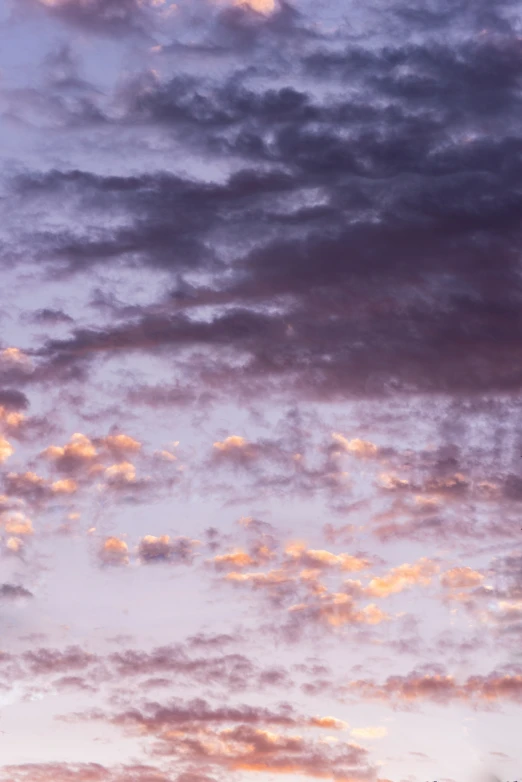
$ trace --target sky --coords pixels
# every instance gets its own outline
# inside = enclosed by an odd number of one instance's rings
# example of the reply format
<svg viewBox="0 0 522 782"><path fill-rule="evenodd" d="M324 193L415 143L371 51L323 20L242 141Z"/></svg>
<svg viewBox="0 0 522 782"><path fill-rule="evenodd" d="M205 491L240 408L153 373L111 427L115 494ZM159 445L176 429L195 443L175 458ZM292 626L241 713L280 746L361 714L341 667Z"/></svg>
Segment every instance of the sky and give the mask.
<svg viewBox="0 0 522 782"><path fill-rule="evenodd" d="M522 773L520 730L522 698L522 142L522 5L514 0L292 0L0 0L0 782L514 782Z"/></svg>

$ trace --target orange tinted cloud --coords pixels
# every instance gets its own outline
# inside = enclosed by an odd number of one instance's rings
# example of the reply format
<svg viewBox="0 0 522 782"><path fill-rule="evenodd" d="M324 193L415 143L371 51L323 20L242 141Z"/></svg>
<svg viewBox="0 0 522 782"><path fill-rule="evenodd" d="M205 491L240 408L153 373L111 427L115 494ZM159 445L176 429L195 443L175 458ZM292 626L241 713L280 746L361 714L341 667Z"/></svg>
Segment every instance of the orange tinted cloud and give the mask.
<svg viewBox="0 0 522 782"><path fill-rule="evenodd" d="M348 728L348 723L333 717L329 716L323 717L315 717L310 719L310 725L313 726L325 729L343 730Z"/></svg>
<svg viewBox="0 0 522 782"><path fill-rule="evenodd" d="M353 597L345 593L339 592L320 595L318 602L298 604L290 607L290 612L295 615L302 614L304 620L308 622L321 622L333 627L340 627L350 624L379 624L388 620L389 616L374 604L370 604L361 609L356 604Z"/></svg>
<svg viewBox="0 0 522 782"><path fill-rule="evenodd" d="M90 438L81 433L76 433L72 435L69 443L64 446L50 446L43 451L43 456L53 462L59 470L66 472L75 471L90 465L95 461L98 455L98 451Z"/></svg>
<svg viewBox="0 0 522 782"><path fill-rule="evenodd" d="M275 10L276 6L275 0L234 0L234 5L239 6L245 7L249 8L257 13L265 15L269 15Z"/></svg>
<svg viewBox="0 0 522 782"><path fill-rule="evenodd" d="M166 707L151 703L144 710L133 709L116 716L112 722L127 728L139 729L140 733L152 736L161 742L161 753L185 762L202 763L214 770L249 771L271 774L287 774L320 779L334 779L340 782L358 782L375 778L375 770L368 765L368 753L366 749L348 741L330 742L316 739L310 729L341 729L345 725L332 718L313 718L296 715L289 707L279 711L247 706L210 708L204 700L199 699L185 704L178 702Z"/></svg>
<svg viewBox="0 0 522 782"><path fill-rule="evenodd" d="M429 585L433 576L438 570L438 566L427 558L423 558L413 565L407 563L394 568L386 576L373 578L369 583L365 590L367 594L377 597L385 597L402 591L412 586L419 585Z"/></svg>
<svg viewBox="0 0 522 782"><path fill-rule="evenodd" d="M336 567L344 571L359 571L367 568L370 564L368 560L343 553L337 555L325 550L321 550L307 549L303 544L297 543L286 547L285 552L291 560L309 568L331 568Z"/></svg>
<svg viewBox="0 0 522 782"><path fill-rule="evenodd" d="M0 424L6 429L14 432L19 429L25 420L25 416L19 412L11 411L0 404Z"/></svg>
<svg viewBox="0 0 522 782"><path fill-rule="evenodd" d="M0 351L0 362L7 365L24 367L25 368L30 367L31 362L29 357L19 349L15 347L9 347Z"/></svg>
<svg viewBox="0 0 522 782"><path fill-rule="evenodd" d="M126 461L112 465L103 471L108 483L122 484L135 482L136 478L136 469L133 464L127 461Z"/></svg>
<svg viewBox="0 0 522 782"><path fill-rule="evenodd" d="M453 589L468 588L479 586L485 577L480 572L476 571L471 568L466 566L467 567L455 567L443 573L440 578L442 586Z"/></svg>
<svg viewBox="0 0 522 782"><path fill-rule="evenodd" d="M292 579L286 571L280 570L272 570L265 573L246 573L230 572L225 578L229 581L241 583L250 583L254 586L267 587L290 583Z"/></svg>
<svg viewBox="0 0 522 782"><path fill-rule="evenodd" d="M69 478L56 481L51 484L51 490L56 494L72 494L76 492L78 488L76 481Z"/></svg>
<svg viewBox="0 0 522 782"><path fill-rule="evenodd" d="M227 461L244 466L256 460L259 455L259 449L244 438L233 434L222 441L218 441L213 444L214 451L213 455L215 459Z"/></svg>
<svg viewBox="0 0 522 782"><path fill-rule="evenodd" d="M14 554L18 554L22 551L24 546L24 542L22 538L14 537L9 537L5 544L7 549Z"/></svg>
<svg viewBox="0 0 522 782"><path fill-rule="evenodd" d="M349 440L339 433L333 433L332 437L339 446L344 450L351 453L356 456L364 458L374 457L378 455L379 451L378 447L370 441L366 441L358 438Z"/></svg>
<svg viewBox="0 0 522 782"><path fill-rule="evenodd" d="M14 450L11 444L2 436L0 436L0 463L4 462L13 454Z"/></svg>
<svg viewBox="0 0 522 782"><path fill-rule="evenodd" d="M406 489L410 487L410 483L408 479L400 478L394 474L385 472L380 474L379 478L381 486L386 489L391 491L402 490Z"/></svg>
<svg viewBox="0 0 522 782"><path fill-rule="evenodd" d="M215 556L211 561L217 569L229 569L242 568L254 565L256 561L247 553L240 549L235 549L235 550L226 554Z"/></svg>
<svg viewBox="0 0 522 782"><path fill-rule="evenodd" d="M99 552L99 558L104 564L111 565L125 565L129 564L128 547L126 542L116 537L108 537L104 542Z"/></svg>
<svg viewBox="0 0 522 782"><path fill-rule="evenodd" d="M0 526L2 526L9 535L18 536L29 536L33 534L33 528L32 521L24 514L20 512L16 512L8 515L4 518L0 518Z"/></svg>
<svg viewBox="0 0 522 782"><path fill-rule="evenodd" d="M244 449L248 447L248 443L243 437L234 435L228 437L223 441L215 442L213 447L218 451L223 452L231 452L231 451Z"/></svg>
<svg viewBox="0 0 522 782"><path fill-rule="evenodd" d="M99 438L96 443L106 448L115 456L121 458L129 454L138 453L141 449L142 445L140 442L128 435L121 433L120 434L110 435L103 438Z"/></svg>

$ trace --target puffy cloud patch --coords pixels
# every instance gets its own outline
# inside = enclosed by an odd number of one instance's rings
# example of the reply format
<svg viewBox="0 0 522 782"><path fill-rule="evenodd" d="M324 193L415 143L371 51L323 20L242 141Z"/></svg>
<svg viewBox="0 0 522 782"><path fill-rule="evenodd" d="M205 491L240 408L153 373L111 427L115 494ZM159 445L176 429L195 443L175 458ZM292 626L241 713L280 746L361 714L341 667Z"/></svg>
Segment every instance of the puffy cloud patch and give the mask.
<svg viewBox="0 0 522 782"><path fill-rule="evenodd" d="M435 563L426 558L423 558L413 565L407 564L401 565L393 569L386 576L373 578L369 583L365 590L367 594L377 597L383 597L403 591L405 589L415 585L428 585L439 568Z"/></svg>
<svg viewBox="0 0 522 782"><path fill-rule="evenodd" d="M81 433L76 433L71 436L70 442L64 446L49 446L44 450L42 455L54 464L57 469L65 473L79 471L89 467L95 462L98 456L98 452L95 446L89 437Z"/></svg>
<svg viewBox="0 0 522 782"><path fill-rule="evenodd" d="M98 555L101 562L106 565L129 565L128 545L125 541L114 536L110 536L104 541L98 552Z"/></svg>
<svg viewBox="0 0 522 782"><path fill-rule="evenodd" d="M34 596L30 591L23 587L19 585L15 585L7 583L0 584L0 599L5 600L16 600L22 598L29 598Z"/></svg>
<svg viewBox="0 0 522 782"><path fill-rule="evenodd" d="M165 561L186 564L191 564L195 555L195 548L199 545L199 541L182 536L171 539L169 535L157 536L148 535L142 538L138 546L138 556L143 563L149 563Z"/></svg>
<svg viewBox="0 0 522 782"><path fill-rule="evenodd" d="M12 446L4 437L0 435L0 463L4 462L13 454L14 450Z"/></svg>

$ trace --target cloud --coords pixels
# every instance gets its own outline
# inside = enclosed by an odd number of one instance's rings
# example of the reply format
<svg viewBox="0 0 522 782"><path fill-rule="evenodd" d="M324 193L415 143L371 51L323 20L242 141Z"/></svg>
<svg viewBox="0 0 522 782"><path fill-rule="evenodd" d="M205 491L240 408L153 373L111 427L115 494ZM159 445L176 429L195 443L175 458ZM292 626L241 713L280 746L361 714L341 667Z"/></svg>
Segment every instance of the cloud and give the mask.
<svg viewBox="0 0 522 782"><path fill-rule="evenodd" d="M49 446L43 451L42 455L54 464L59 471L67 473L83 470L94 464L98 456L98 452L95 446L89 437L81 433L76 433L71 436L70 442L64 446Z"/></svg>
<svg viewBox="0 0 522 782"><path fill-rule="evenodd" d="M233 435L228 437L223 441L215 442L213 446L214 450L213 456L217 460L226 460L242 466L246 466L257 459L259 455L258 449L253 445L249 443L241 436Z"/></svg>
<svg viewBox="0 0 522 782"><path fill-rule="evenodd" d="M129 565L128 546L126 542L114 536L110 536L104 541L98 552L98 556L101 562L106 565Z"/></svg>
<svg viewBox="0 0 522 782"><path fill-rule="evenodd" d="M453 568L444 572L440 578L442 586L451 589L473 588L479 586L482 582L484 578L484 575L467 566Z"/></svg>
<svg viewBox="0 0 522 782"><path fill-rule="evenodd" d="M415 565L404 564L392 569L388 574L382 577L373 578L369 583L365 590L366 594L377 597L385 597L402 591L405 589L418 584L423 585L429 585L433 576L438 570L438 566L427 558L422 558Z"/></svg>
<svg viewBox="0 0 522 782"><path fill-rule="evenodd" d="M183 536L172 539L167 535L157 537L150 535L146 535L140 542L138 548L138 555L143 563L148 563L166 561L185 564L191 564L195 555L195 547L199 546L199 541L188 538Z"/></svg>
<svg viewBox="0 0 522 782"><path fill-rule="evenodd" d="M23 410L27 409L29 405L29 401L26 395L22 392L16 389L0 389L0 405L7 410Z"/></svg>
<svg viewBox="0 0 522 782"><path fill-rule="evenodd" d="M231 572L226 575L226 580L238 584L250 584L255 588L263 588L265 587L269 589L290 586L292 590L294 580L291 574L283 570L272 570L267 572L251 573L247 573Z"/></svg>
<svg viewBox="0 0 522 782"><path fill-rule="evenodd" d="M30 359L25 353L18 348L14 347L9 347L0 351L0 363L17 367L28 367L30 364Z"/></svg>
<svg viewBox="0 0 522 782"><path fill-rule="evenodd" d="M104 703L104 682L119 682L114 690L122 702L134 706L143 695L150 700L152 688L184 689L188 687L204 687L206 692L212 692L222 699L225 693L252 691L289 692L296 684L285 667L274 665L263 666L243 653L227 651L224 647L232 642L237 644L241 639L224 640L217 636L214 644L194 645L192 640L148 649L128 647L112 653L100 652L96 653L77 645L58 648L51 646L35 646L36 641L41 642L41 637L30 636L31 646L16 655L1 653L0 658L2 665L16 661L16 666L2 669L5 677L8 672L11 682L31 682L32 691L50 693L56 689L71 688L85 689L89 686L96 697L94 702ZM5 584L0 596L6 602L33 597L32 593L20 586ZM329 717L331 725L317 723L317 727L341 729L342 724ZM134 695L129 699L124 694L132 691ZM210 637L204 640L212 642L214 638ZM315 718L309 724L315 724Z"/></svg>
<svg viewBox="0 0 522 782"><path fill-rule="evenodd" d="M519 226L518 149L511 128L521 70L516 24L507 14L458 8L454 26L443 12L422 10L416 15L400 5L389 10L395 26L404 33L376 45L362 35L355 41L340 29L335 40L304 14L283 3L267 16L246 7L208 10L209 24L201 23L193 47L174 29L172 50L159 56L177 54L179 69L141 73L114 100L99 98L99 120L116 149L122 127L131 132L138 125L193 155L220 163L233 155L235 173L214 181L162 172L101 175L75 167L23 174L10 183L13 195L28 206L45 193L45 204L30 226L17 226L17 245L63 269L80 271L102 262L165 271L172 283L152 306L129 308L120 319L75 328L66 339L49 339L41 353L32 357L43 373L57 371L58 362L80 371L103 353L113 356L124 351L159 351L173 345L206 353L191 363L190 387L227 395L233 389L259 397L283 389L294 398L344 399L417 394L513 393L522 381L515 359L521 338L519 311L520 283L515 256ZM42 11L88 30L123 32L146 27L144 16L164 21L163 9L132 0L57 0ZM241 40L247 43L218 78L183 65L194 51L220 57ZM273 70L264 81L252 79L253 69L280 47L281 36L293 43L292 78L280 59L272 58ZM435 19L437 34L408 38L421 17ZM64 193L77 221L59 218ZM494 288L489 283L493 255L499 270ZM354 93L342 90L349 73ZM491 351L491 334L501 349ZM327 98L321 86L333 85ZM205 272L195 281L193 270Z"/></svg>
<svg viewBox="0 0 522 782"><path fill-rule="evenodd" d="M0 781L5 782L124 782L130 778L138 782L171 782L171 778L156 767L142 764L126 765L110 768L97 763L26 763L15 765L5 765L0 767Z"/></svg>
<svg viewBox="0 0 522 782"><path fill-rule="evenodd" d="M378 602L415 587L437 587L440 581L434 577L441 571L439 562L423 557L413 563L404 563L380 573L384 560L371 558L360 552L349 554L309 548L305 542L290 542L280 551L277 546L271 549L270 568L263 567L264 563L255 559L247 549L240 548L222 554L218 553L207 563L223 574L220 579L236 588L257 593L263 602L263 612L267 619L267 628L291 642L301 638L306 634L318 635L325 630L341 632L348 627L369 628L397 620L400 615L395 616L382 609ZM357 573L358 579L342 577L348 573ZM241 525L248 531L252 521L248 520ZM438 592L444 601L444 592Z"/></svg>
<svg viewBox="0 0 522 782"><path fill-rule="evenodd" d="M240 569L254 565L255 562L249 554L240 549L235 549L235 550L223 555L217 555L211 560L216 568L216 569L221 570L229 569L232 570Z"/></svg>
<svg viewBox="0 0 522 782"><path fill-rule="evenodd" d="M12 446L4 437L0 436L0 463L4 462L13 454L14 450Z"/></svg>
<svg viewBox="0 0 522 782"><path fill-rule="evenodd" d="M346 625L376 625L389 620L391 618L375 604L369 604L360 609L351 596L343 592L333 592L319 595L317 599L300 604L295 604L289 608L290 618L285 629L286 634L290 637L297 637L302 627L307 624L321 624L331 628L340 628Z"/></svg>
<svg viewBox="0 0 522 782"><path fill-rule="evenodd" d="M18 287L38 269L38 310L19 319L21 348L1 349L0 430L16 447L16 466L4 471L0 519L3 553L20 554L33 525L53 535L59 517L88 519L97 562L106 566L144 565L133 574L147 590L174 571L145 569L145 565L197 563L198 540L165 534L164 509L192 498L238 504L251 519L232 529L224 517L208 521L201 567L188 576L215 600L228 599L247 624L237 648L225 645L234 631L216 615L191 645L126 649L105 660L107 693L78 653L38 654L19 663L38 676L55 677L48 690L96 688L95 708L109 703L103 718L130 731L181 782L199 782L251 772L344 780L374 779L366 752L348 741L337 718L303 715L290 708L260 708L269 686L282 697L301 682L280 665L260 665L242 653L254 626L264 646L300 640L289 656L317 647L327 660L340 639L368 650L358 680L343 689L327 671L307 669L301 696L376 699L388 705L426 703L485 705L519 701L519 671L500 662L520 642L522 586L519 557L505 553L519 531L518 429L522 334L520 261L520 154L516 128L522 60L514 6L486 3L388 8L380 15L365 7L347 27L319 9L249 1L218 6L194 0L165 20L163 5L127 0L22 0L16 5L43 22L43 41L64 22L80 36L43 64L41 81L29 91L5 81L6 116L25 130L12 139L23 148L25 136L55 140L54 169L30 156L3 183L3 250ZM35 765L5 773L12 780L152 779L153 770ZM450 646L436 636L431 648L407 610L427 611L434 596L438 611L466 612ZM452 667L424 668L379 680L373 650L410 658L438 651ZM57 427L44 441L19 418L29 405ZM197 689L217 703L154 701L177 686ZM473 676L473 665L497 642L498 668L489 676ZM191 426L202 435L175 460L162 437L190 436ZM407 540L408 562L366 554L373 536L382 556ZM354 739L378 738L383 728L351 719ZM444 545L444 559L411 556L418 542ZM256 706L233 707L231 693L254 690ZM101 89L82 83L74 45ZM93 62L92 34L114 36ZM151 525L135 504L145 496L156 505ZM177 422L166 407L184 407L179 433L161 434ZM112 70L114 57L130 64L131 75ZM272 512L273 526L262 525L255 514ZM115 535L96 537L109 517ZM303 529L313 535L306 543L290 543ZM488 569L482 559L494 551L499 557ZM11 556L7 567L33 565ZM465 545L468 566L455 566ZM464 659L464 677L450 675ZM17 70L17 84L34 68ZM480 641L484 624L492 637Z"/></svg>
<svg viewBox="0 0 522 782"><path fill-rule="evenodd" d="M21 512L15 512L4 515L0 515L0 525L9 535L20 536L24 537L33 535L33 527L31 519Z"/></svg>
<svg viewBox="0 0 522 782"><path fill-rule="evenodd" d="M374 443L357 438L349 440L339 433L333 433L332 437L338 446L347 451L358 457L374 457L378 455L379 451L378 447Z"/></svg>
<svg viewBox="0 0 522 782"><path fill-rule="evenodd" d="M32 319L35 323L48 325L67 324L75 322L73 318L61 310L49 308L42 308L44 309L36 310L32 315Z"/></svg>
<svg viewBox="0 0 522 782"><path fill-rule="evenodd" d="M193 724L206 725L220 725L232 722L237 722L250 725L267 725L289 727L299 724L298 717L289 706L283 706L277 710L273 710L263 707L254 707L246 705L236 706L222 706L214 707L202 698L197 698L188 702L180 701L173 701L167 706L151 703L142 712L138 709L120 713L115 718L115 723L127 725L138 724L149 730L160 732L164 730L170 730L175 726L182 728Z"/></svg>
<svg viewBox="0 0 522 782"><path fill-rule="evenodd" d="M332 718L326 718L322 725L320 718L307 718L296 714L287 706L276 711L260 707L238 706L212 707L201 698L188 703L174 702L170 705L149 704L142 709L135 709L117 714L110 721L128 730L139 729L142 735L149 735L158 742L157 751L161 756L169 756L188 764L205 763L205 767L216 772L220 769L230 772L247 771L266 773L295 774L313 778L337 779L341 781L374 779L375 771L368 763L367 751L355 743L345 742L331 746L307 734L307 728L333 729ZM343 726L337 722L335 729L342 730ZM299 733L292 732L297 728Z"/></svg>
<svg viewBox="0 0 522 782"><path fill-rule="evenodd" d="M53 493L57 494L61 494L68 495L73 494L77 491L78 487L77 483L72 479L68 478L66 479L62 479L51 483L51 489Z"/></svg>
<svg viewBox="0 0 522 782"><path fill-rule="evenodd" d="M243 549L216 556L207 562L219 571L227 571L222 580L238 589L248 589L259 595L264 602L264 611L271 631L283 636L286 640L295 641L310 633L318 635L325 630L340 632L347 627L371 628L398 619L381 608L376 602L415 587L438 586L434 578L441 569L437 562L424 557L413 563L400 564L379 575L374 572L374 567L385 563L360 554L336 553L322 549L311 549L303 542L287 544L282 552L272 551L273 568L261 569L263 563L256 561ZM340 579L344 573L359 573L359 579Z"/></svg>
<svg viewBox="0 0 522 782"><path fill-rule="evenodd" d="M124 486L129 483L134 483L136 479L136 469L132 463L125 461L105 468L104 475L109 485Z"/></svg>
<svg viewBox="0 0 522 782"><path fill-rule="evenodd" d="M347 571L352 572L367 569L370 565L370 560L343 553L337 555L325 550L317 550L307 549L304 544L297 543L288 545L284 551L292 564L297 564L311 569L338 568L342 571Z"/></svg>
<svg viewBox="0 0 522 782"><path fill-rule="evenodd" d="M25 6L43 9L53 17L61 21L79 28L84 31L102 35L115 36L125 34L143 34L149 25L147 11L163 4L152 0L24 0Z"/></svg>
<svg viewBox="0 0 522 782"><path fill-rule="evenodd" d="M130 436L123 433L118 433L100 438L96 438L94 441L97 446L106 448L114 457L123 460L130 454L138 453L141 450L142 444L138 441Z"/></svg>
<svg viewBox="0 0 522 782"><path fill-rule="evenodd" d="M61 650L50 648L42 648L24 652L22 656L24 661L29 667L33 675L54 674L82 670L86 669L96 661L96 656L87 652L79 646L71 646Z"/></svg>
<svg viewBox="0 0 522 782"><path fill-rule="evenodd" d="M134 498L144 493L144 489L159 489L162 483L169 484L169 478L156 469L157 480L153 482L150 478L138 479L136 465L128 460L128 456L141 457L142 443L125 433L112 434L102 437L90 437L81 433L74 433L67 444L63 446L50 445L40 454L60 474L67 476L61 479L42 483L40 490L40 499L58 494L73 494L78 490L87 488L88 484L98 478L98 488L114 493L132 491ZM15 480L22 489L21 476ZM26 480L26 490L30 486ZM36 484L33 489L36 495Z"/></svg>
<svg viewBox="0 0 522 782"><path fill-rule="evenodd" d="M25 420L24 414L10 410L8 407L0 406L0 423L6 431L16 435L18 431L23 424Z"/></svg>
<svg viewBox="0 0 522 782"><path fill-rule="evenodd" d="M269 14L273 12L276 7L275 0L236 0L235 5L240 6L246 6L250 8L254 11L258 13L265 14Z"/></svg>
<svg viewBox="0 0 522 782"><path fill-rule="evenodd" d="M208 645L202 647L203 651L196 656L193 650L182 644L175 644L156 648L150 651L135 649L128 649L113 654L107 662L120 678L125 677L130 678L146 676L153 677L162 676L181 684L189 682L207 686L223 688L230 691L243 691L249 689L291 687L292 682L284 668L271 667L261 668L242 653L227 653L222 650L222 641L216 647L210 646L210 655Z"/></svg>
<svg viewBox="0 0 522 782"><path fill-rule="evenodd" d="M28 501L37 502L48 496L49 492L48 482L42 477L31 471L24 473L8 473L5 479L6 490L7 494Z"/></svg>
<svg viewBox="0 0 522 782"><path fill-rule="evenodd" d="M470 676L460 684L451 675L442 673L423 673L414 671L406 676L389 676L382 686L370 680L354 680L346 688L347 693L366 700L380 700L398 704L404 704L427 701L443 704L448 704L460 701L478 706L486 706L505 701L512 701L518 703L522 700L522 676L519 672L509 673L493 672L486 676L482 675Z"/></svg>
<svg viewBox="0 0 522 782"><path fill-rule="evenodd" d="M310 725L315 726L326 729L341 730L348 728L348 724L345 722L334 717L326 716L328 717L315 717L310 720Z"/></svg>
<svg viewBox="0 0 522 782"><path fill-rule="evenodd" d="M211 648L215 647L217 648L236 642L239 638L227 633L213 634L209 634L202 632L201 632L189 637L188 641L191 646L197 648Z"/></svg>
<svg viewBox="0 0 522 782"><path fill-rule="evenodd" d="M24 598L33 597L33 595L30 591L23 587L18 585L13 585L8 583L4 583L0 585L0 599L7 600L15 600L20 598Z"/></svg>
<svg viewBox="0 0 522 782"><path fill-rule="evenodd" d="M23 551L25 544L23 539L15 536L11 536L6 540L5 544L7 551L13 554L19 554Z"/></svg>

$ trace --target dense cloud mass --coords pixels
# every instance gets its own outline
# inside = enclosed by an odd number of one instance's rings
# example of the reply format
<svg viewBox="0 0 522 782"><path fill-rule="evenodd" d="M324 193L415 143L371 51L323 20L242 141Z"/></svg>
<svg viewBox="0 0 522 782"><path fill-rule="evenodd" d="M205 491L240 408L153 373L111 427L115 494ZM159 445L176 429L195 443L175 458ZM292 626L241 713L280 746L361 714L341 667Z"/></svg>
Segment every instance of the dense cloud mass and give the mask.
<svg viewBox="0 0 522 782"><path fill-rule="evenodd" d="M320 398L398 392L455 392L514 391L521 385L518 370L520 288L517 253L520 161L514 125L522 60L516 30L500 10L495 26L445 38L432 32L424 41L404 41L368 46L323 38L309 42L293 65L291 83L281 84L285 52L269 74L256 62L233 61L223 84L205 73L137 77L125 88L123 116L107 115L103 122L159 128L182 144L189 138L190 155L211 154L217 166L233 154L236 171L219 183L160 171L129 176L106 176L79 169L20 175L10 184L16 198L58 204L66 197L88 222L79 234L69 225L25 238L70 273L100 264L122 262L170 272L171 294L105 328L74 329L70 337L48 341L40 355L48 361L73 361L106 351L228 347L243 360L238 383L265 376ZM107 4L58 3L56 12L86 14L103 22L110 16ZM93 227L100 210L113 215L119 226ZM131 4L114 4L122 21L132 14ZM209 320L194 315L200 305L214 308ZM185 275L200 270L202 282L190 283Z"/></svg>
<svg viewBox="0 0 522 782"><path fill-rule="evenodd" d="M0 0L0 223L0 628L0 699L2 706L0 782L240 782L275 779L380 782L514 778L521 771L517 724L522 699L521 402L522 297L521 250L522 164L519 115L522 102L522 20L515 0L393 0L382 5L261 0Z"/></svg>

